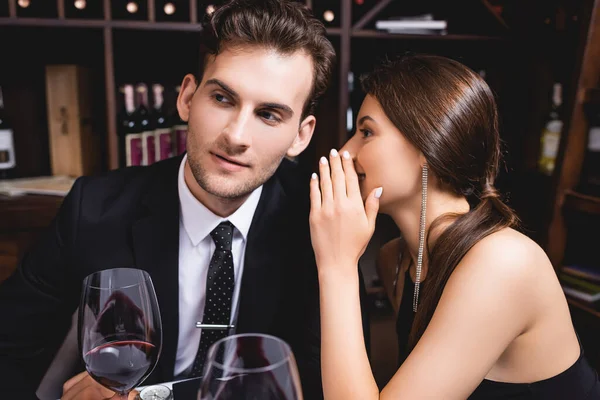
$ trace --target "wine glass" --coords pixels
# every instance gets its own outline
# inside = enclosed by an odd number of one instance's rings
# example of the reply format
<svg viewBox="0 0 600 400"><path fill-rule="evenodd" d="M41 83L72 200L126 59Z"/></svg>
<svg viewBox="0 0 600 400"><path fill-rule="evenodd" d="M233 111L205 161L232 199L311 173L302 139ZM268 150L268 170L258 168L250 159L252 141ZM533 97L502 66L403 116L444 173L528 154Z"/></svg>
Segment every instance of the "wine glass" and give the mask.
<svg viewBox="0 0 600 400"><path fill-rule="evenodd" d="M261 334L239 334L226 337L213 344L209 350L205 364L203 377L197 400L302 400L303 397L295 358L288 344L282 340L273 336Z"/></svg>
<svg viewBox="0 0 600 400"><path fill-rule="evenodd" d="M130 391L137 386L152 372L158 361L162 346L162 328L159 307L152 281L147 272L132 268L114 268L93 273L84 279L78 318L79 347L86 369L93 379L105 387L115 392L114 400L126 400Z"/></svg>

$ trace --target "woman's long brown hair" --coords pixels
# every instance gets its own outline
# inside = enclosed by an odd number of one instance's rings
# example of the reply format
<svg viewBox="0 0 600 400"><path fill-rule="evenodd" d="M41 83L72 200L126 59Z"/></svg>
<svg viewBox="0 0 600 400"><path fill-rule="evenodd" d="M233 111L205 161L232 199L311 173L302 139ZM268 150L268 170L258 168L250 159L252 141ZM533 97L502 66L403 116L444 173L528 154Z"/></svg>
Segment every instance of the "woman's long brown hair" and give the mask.
<svg viewBox="0 0 600 400"><path fill-rule="evenodd" d="M407 139L422 152L427 161L430 173L434 174L442 185L458 194L465 196L471 206L470 211L461 215L454 215L454 220L439 236L431 248L427 245L429 259L427 281L422 287L420 303L409 338L409 349L413 348L428 326L448 279L464 255L481 239L505 227L517 227L518 219L514 213L502 200L494 185L499 169L501 146L498 129L498 113L493 93L482 78L464 65L448 58L431 55L409 55L393 61L386 62L361 79L364 91L378 100L387 116ZM430 227L440 223L439 218Z"/></svg>

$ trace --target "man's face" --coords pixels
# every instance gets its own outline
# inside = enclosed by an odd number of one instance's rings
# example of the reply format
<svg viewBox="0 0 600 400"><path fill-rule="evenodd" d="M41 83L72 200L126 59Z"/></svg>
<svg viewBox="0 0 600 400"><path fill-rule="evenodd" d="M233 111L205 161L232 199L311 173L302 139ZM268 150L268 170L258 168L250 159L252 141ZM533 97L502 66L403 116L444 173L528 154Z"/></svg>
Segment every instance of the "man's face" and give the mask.
<svg viewBox="0 0 600 400"><path fill-rule="evenodd" d="M196 89L195 81L187 76L183 83L178 105L181 118L188 121L187 151L189 166L196 181L205 192L222 199L236 199L246 196L270 178L278 167L284 156L295 156L301 153L308 145L314 129L315 121L313 115L300 120L304 104L310 93L313 75L311 56L300 52L289 55L282 55L274 51L256 47L227 48L223 52L207 61L202 80Z"/></svg>

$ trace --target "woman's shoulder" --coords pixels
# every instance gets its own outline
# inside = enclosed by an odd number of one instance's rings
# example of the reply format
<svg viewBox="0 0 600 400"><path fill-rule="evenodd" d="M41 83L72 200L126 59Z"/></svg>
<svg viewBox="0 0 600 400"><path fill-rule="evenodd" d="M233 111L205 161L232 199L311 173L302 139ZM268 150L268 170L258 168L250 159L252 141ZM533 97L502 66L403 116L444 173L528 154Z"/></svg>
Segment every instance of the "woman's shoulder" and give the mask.
<svg viewBox="0 0 600 400"><path fill-rule="evenodd" d="M504 228L485 237L475 244L464 256L459 265L467 269L478 269L483 267L486 271L486 275L493 277L495 272L507 279L515 279L520 280L535 277L542 270L552 270L552 266L544 250L532 239L512 228Z"/></svg>

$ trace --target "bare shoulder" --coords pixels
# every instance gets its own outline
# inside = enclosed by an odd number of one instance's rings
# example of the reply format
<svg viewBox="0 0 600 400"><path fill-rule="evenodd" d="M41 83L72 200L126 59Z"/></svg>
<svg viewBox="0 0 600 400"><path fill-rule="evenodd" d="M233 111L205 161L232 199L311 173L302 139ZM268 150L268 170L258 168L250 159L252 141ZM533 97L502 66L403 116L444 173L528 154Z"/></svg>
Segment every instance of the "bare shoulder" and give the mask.
<svg viewBox="0 0 600 400"><path fill-rule="evenodd" d="M462 270L462 272L477 275L477 277L485 277L485 281L496 282L501 281L513 283L517 282L529 285L530 279L534 279L539 276L541 272L553 272L552 266L546 254L538 244L525 235L511 228L505 228L489 235L477 243L468 251L459 264L457 268Z"/></svg>
<svg viewBox="0 0 600 400"><path fill-rule="evenodd" d="M476 316L477 312L482 315L493 309L497 319L504 324L510 319L515 334L522 332L537 318L542 300L549 300L548 293L556 293L556 275L548 258L542 248L530 238L508 227L489 235L475 244L465 255L452 273L444 289L438 308L442 312L457 318L453 310L461 309Z"/></svg>

